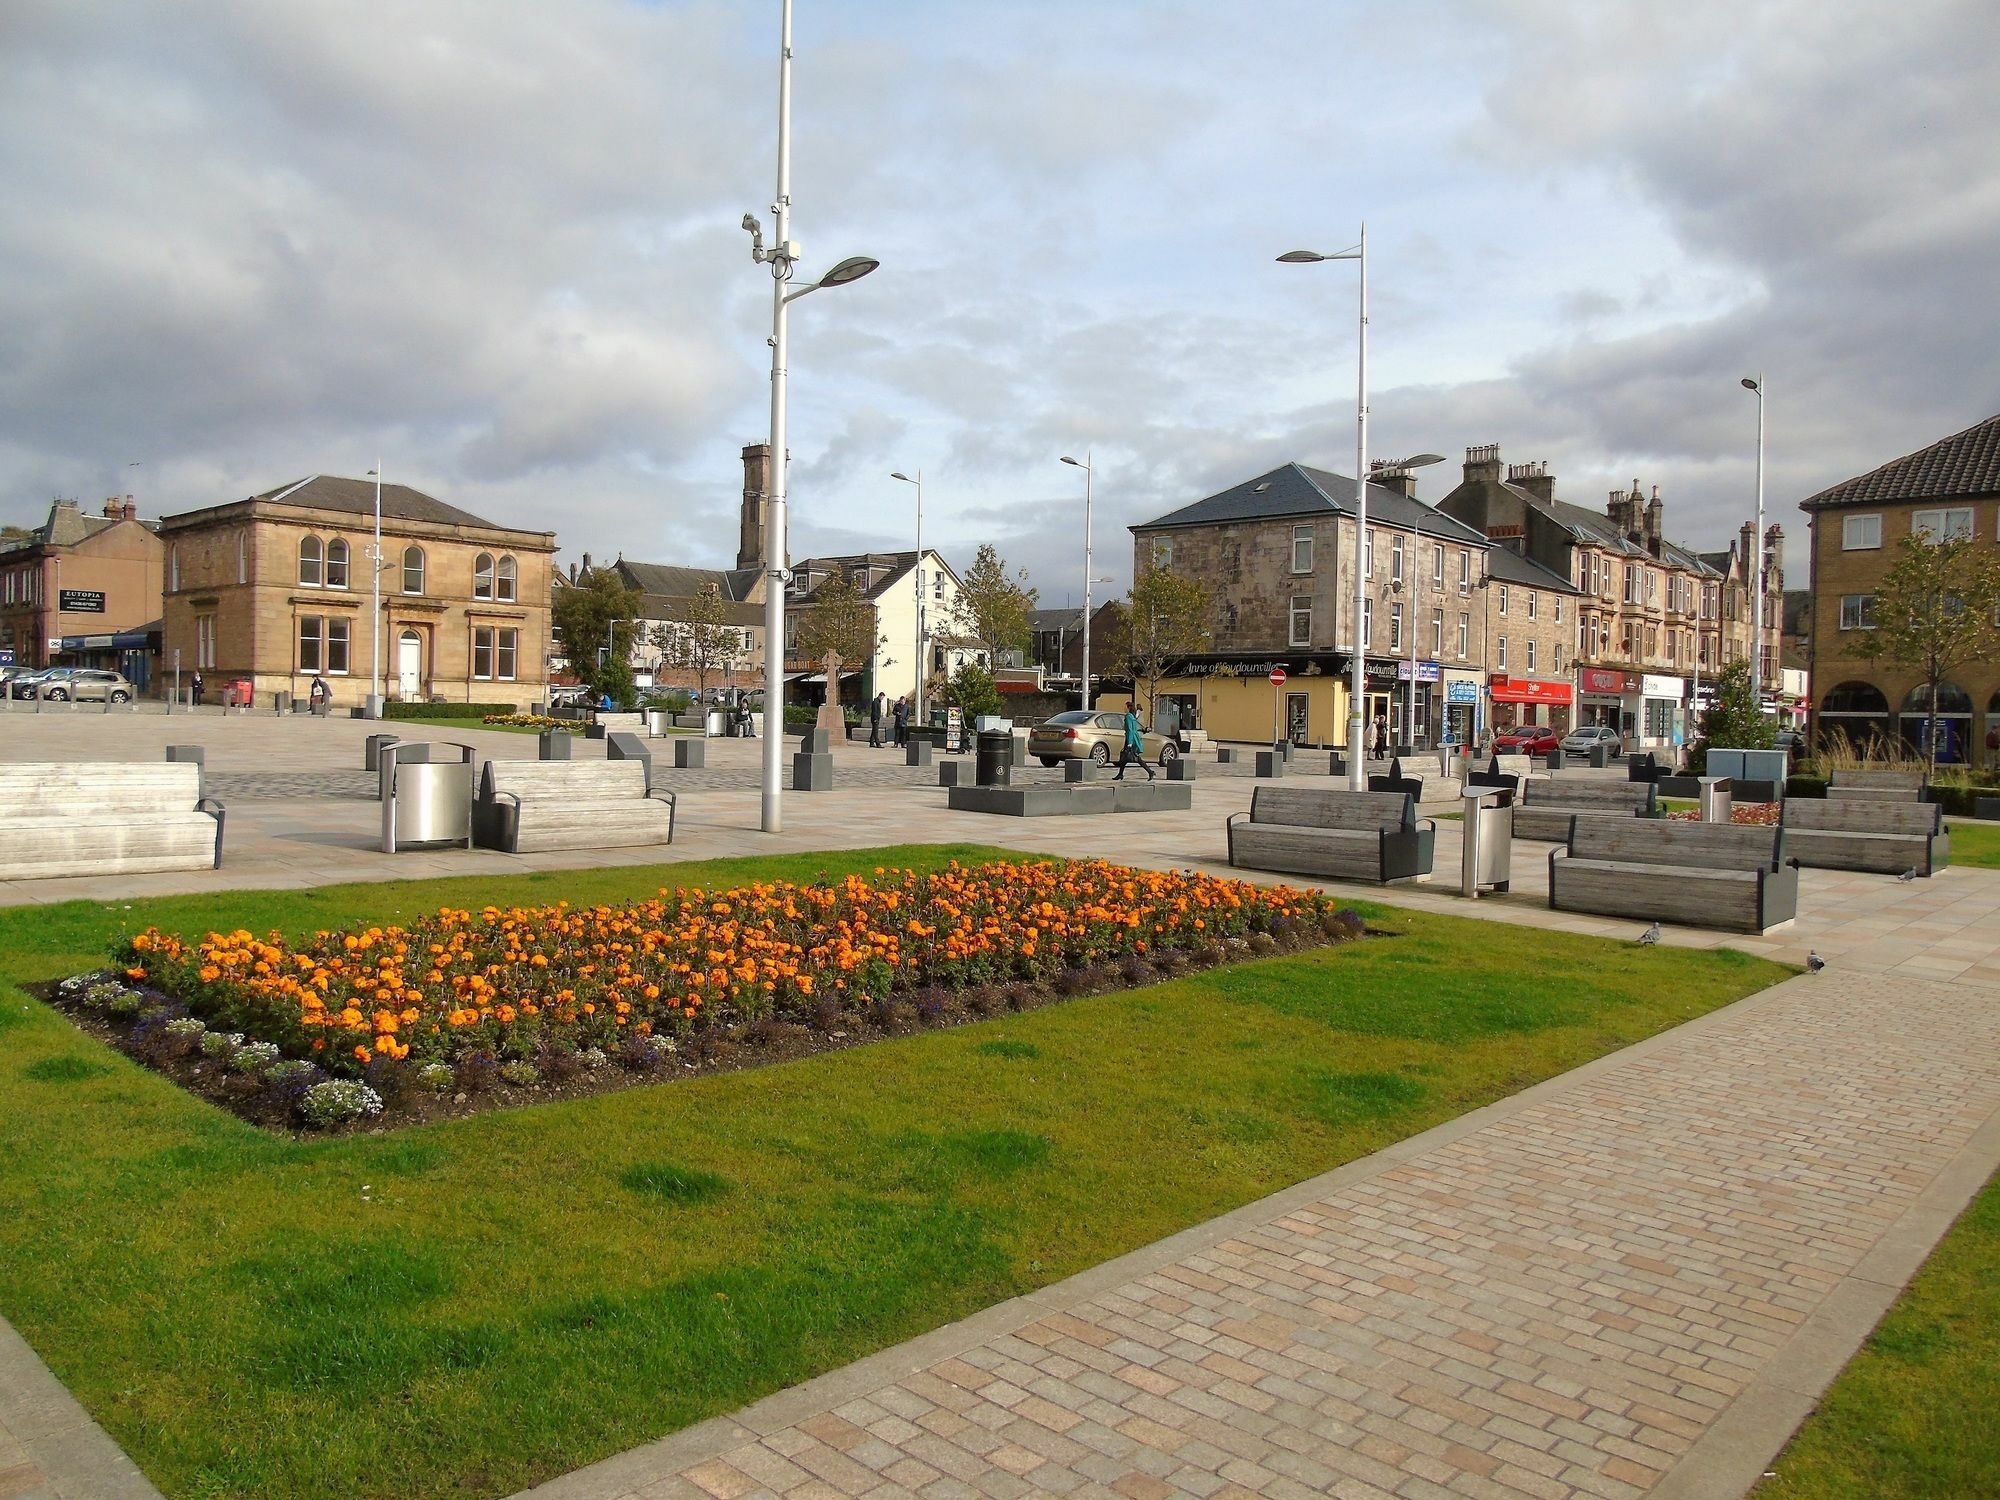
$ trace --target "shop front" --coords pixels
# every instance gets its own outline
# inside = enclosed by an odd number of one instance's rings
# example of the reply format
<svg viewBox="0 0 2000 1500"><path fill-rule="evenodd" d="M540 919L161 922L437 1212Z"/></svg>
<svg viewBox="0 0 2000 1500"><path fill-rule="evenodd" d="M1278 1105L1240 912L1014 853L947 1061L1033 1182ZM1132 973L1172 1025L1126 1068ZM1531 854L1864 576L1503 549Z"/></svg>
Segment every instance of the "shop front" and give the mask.
<svg viewBox="0 0 2000 1500"><path fill-rule="evenodd" d="M1653 750L1675 747L1683 743L1686 731L1683 713L1688 687L1687 679L1665 675L1645 674L1640 677L1639 701L1635 715L1636 733L1627 731L1628 747Z"/></svg>
<svg viewBox="0 0 2000 1500"><path fill-rule="evenodd" d="M1488 689L1493 705L1493 729L1500 729L1530 725L1543 725L1566 733L1570 725L1574 695L1569 681L1494 674L1489 680Z"/></svg>
<svg viewBox="0 0 2000 1500"><path fill-rule="evenodd" d="M1395 744L1408 743L1415 748L1422 748L1433 743L1432 730L1436 721L1437 699L1442 693L1443 671L1439 663L1431 661L1415 662L1414 715L1412 711L1412 663L1404 659L1396 664L1397 685L1394 695L1395 710L1391 738Z"/></svg>
<svg viewBox="0 0 2000 1500"><path fill-rule="evenodd" d="M1455 669L1446 669L1443 683L1444 743L1458 745L1477 744L1485 725L1481 711L1483 679L1476 673Z"/></svg>
<svg viewBox="0 0 2000 1500"><path fill-rule="evenodd" d="M1619 730L1629 743L1637 733L1639 705L1642 683L1640 675L1613 669L1584 667L1578 670L1578 726L1605 725Z"/></svg>
<svg viewBox="0 0 2000 1500"><path fill-rule="evenodd" d="M1159 685L1159 702L1172 705L1182 730L1199 730L1218 742L1269 746L1279 736L1301 746L1332 747L1345 742L1348 705L1346 658L1329 652L1261 656L1195 657L1182 662ZM1105 695L1102 704L1123 707L1123 695ZM1270 680L1278 670L1285 675L1281 684Z"/></svg>

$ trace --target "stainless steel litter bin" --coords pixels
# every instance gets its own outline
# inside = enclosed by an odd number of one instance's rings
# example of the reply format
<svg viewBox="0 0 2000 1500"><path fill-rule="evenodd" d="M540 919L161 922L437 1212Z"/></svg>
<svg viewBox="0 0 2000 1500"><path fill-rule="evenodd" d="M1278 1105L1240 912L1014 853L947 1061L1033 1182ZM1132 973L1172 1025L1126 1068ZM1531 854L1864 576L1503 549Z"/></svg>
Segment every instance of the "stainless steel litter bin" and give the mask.
<svg viewBox="0 0 2000 1500"><path fill-rule="evenodd" d="M403 761L400 756L411 747L400 743L381 748L382 808L382 851L393 854L408 847L447 844L471 845L471 830L475 747L456 743L463 756L458 760Z"/></svg>
<svg viewBox="0 0 2000 1500"><path fill-rule="evenodd" d="M1461 894L1475 899L1482 889L1504 892L1509 889L1511 874L1511 845L1514 792L1510 788L1469 786L1462 789L1462 849Z"/></svg>
<svg viewBox="0 0 2000 1500"><path fill-rule="evenodd" d="M649 708L644 711L644 725L645 733L648 738L664 737L670 732L672 715L666 710Z"/></svg>
<svg viewBox="0 0 2000 1500"><path fill-rule="evenodd" d="M1698 803L1700 820L1705 823L1730 824L1733 817L1733 780L1728 777L1705 777L1699 779Z"/></svg>

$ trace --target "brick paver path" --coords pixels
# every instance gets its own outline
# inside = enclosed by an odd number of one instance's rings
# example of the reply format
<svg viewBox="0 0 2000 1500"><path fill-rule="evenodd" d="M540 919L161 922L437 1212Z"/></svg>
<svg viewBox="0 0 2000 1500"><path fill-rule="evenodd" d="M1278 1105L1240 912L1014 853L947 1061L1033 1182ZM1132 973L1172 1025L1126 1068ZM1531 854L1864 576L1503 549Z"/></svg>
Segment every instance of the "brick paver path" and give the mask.
<svg viewBox="0 0 2000 1500"><path fill-rule="evenodd" d="M1968 983L1883 983L1875 974L1835 969L1780 988L1228 1219L805 1387L531 1492L536 1500L1072 1495L1106 1497L1499 1497L1640 1496L1657 1486L1740 1399L1757 1392L1820 1330L1842 1288L2000 1107L2000 994ZM1849 1349L1908 1271L1876 1285L1858 1329L1832 1331ZM1779 1380L1787 1427L1811 1400Z"/></svg>

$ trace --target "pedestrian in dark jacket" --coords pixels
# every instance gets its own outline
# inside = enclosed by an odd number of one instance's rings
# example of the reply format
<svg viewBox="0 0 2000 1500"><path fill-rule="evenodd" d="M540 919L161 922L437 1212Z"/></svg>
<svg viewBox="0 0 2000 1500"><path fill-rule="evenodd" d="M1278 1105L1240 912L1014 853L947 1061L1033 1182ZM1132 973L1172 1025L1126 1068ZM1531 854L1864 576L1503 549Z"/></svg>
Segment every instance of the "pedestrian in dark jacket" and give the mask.
<svg viewBox="0 0 2000 1500"><path fill-rule="evenodd" d="M870 702L870 721L869 746L879 748L881 744L881 727L886 701L886 694L878 692Z"/></svg>
<svg viewBox="0 0 2000 1500"><path fill-rule="evenodd" d="M1155 771L1145 758L1144 751L1143 728L1134 710L1129 707L1125 714L1123 726L1124 739L1117 771L1112 780L1121 780L1128 765L1135 764L1145 770L1149 782L1155 779Z"/></svg>
<svg viewBox="0 0 2000 1500"><path fill-rule="evenodd" d="M892 710L893 724L893 739L896 744L902 744L906 742L909 710L908 697L898 697Z"/></svg>
<svg viewBox="0 0 2000 1500"><path fill-rule="evenodd" d="M197 671L192 675L191 686L191 706L202 707L205 687L201 673Z"/></svg>

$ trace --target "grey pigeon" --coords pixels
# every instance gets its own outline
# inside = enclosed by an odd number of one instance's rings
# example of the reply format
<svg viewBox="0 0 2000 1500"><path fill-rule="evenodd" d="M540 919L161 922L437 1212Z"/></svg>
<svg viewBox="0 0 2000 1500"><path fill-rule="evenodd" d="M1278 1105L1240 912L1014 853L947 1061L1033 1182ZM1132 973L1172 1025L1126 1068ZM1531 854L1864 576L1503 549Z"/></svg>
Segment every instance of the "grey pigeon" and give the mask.
<svg viewBox="0 0 2000 1500"><path fill-rule="evenodd" d="M1806 961L1806 967L1809 974L1817 974L1826 967L1825 961L1814 951L1809 951Z"/></svg>
<svg viewBox="0 0 2000 1500"><path fill-rule="evenodd" d="M1653 921L1642 933L1637 940L1638 944L1642 946L1654 946L1660 941L1661 933L1660 923Z"/></svg>
<svg viewBox="0 0 2000 1500"><path fill-rule="evenodd" d="M1920 873L1914 868L1910 868L1901 873L1898 877L1899 882L1910 882L1916 880Z"/></svg>

